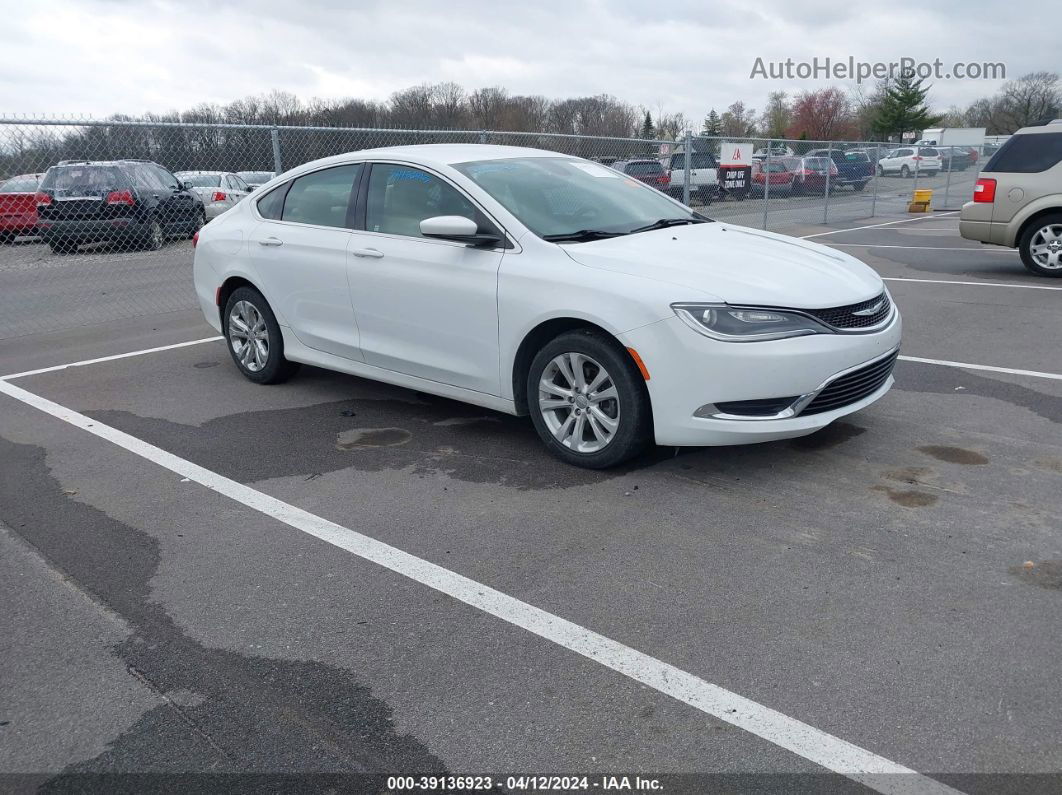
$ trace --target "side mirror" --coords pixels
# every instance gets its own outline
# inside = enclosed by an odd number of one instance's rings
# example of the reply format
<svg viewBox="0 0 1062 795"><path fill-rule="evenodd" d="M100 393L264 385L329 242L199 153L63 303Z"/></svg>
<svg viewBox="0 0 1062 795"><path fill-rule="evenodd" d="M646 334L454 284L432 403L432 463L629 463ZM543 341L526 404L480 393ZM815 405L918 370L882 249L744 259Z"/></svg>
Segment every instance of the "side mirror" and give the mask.
<svg viewBox="0 0 1062 795"><path fill-rule="evenodd" d="M189 191L193 189L192 183L186 181L184 182L180 182L179 185L180 190Z"/></svg>
<svg viewBox="0 0 1062 795"><path fill-rule="evenodd" d="M420 233L425 237L450 240L475 245L492 245L501 241L501 237L493 232L481 233L476 222L463 216L436 216L420 221Z"/></svg>

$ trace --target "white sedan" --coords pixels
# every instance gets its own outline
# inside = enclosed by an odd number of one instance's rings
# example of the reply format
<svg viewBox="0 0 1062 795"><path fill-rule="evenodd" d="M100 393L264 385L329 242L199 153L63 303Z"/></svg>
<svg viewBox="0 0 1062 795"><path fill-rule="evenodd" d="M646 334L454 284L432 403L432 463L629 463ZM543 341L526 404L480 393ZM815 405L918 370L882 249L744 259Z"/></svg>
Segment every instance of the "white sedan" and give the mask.
<svg viewBox="0 0 1062 795"><path fill-rule="evenodd" d="M236 365L248 379L263 384L283 381L303 362L520 415L528 415L550 452L575 465L602 468L630 459L650 445L730 445L806 435L881 398L890 387L901 335L900 316L877 273L853 257L818 244L708 219L653 189L598 163L546 151L483 145L422 145L355 152L305 164L273 180L199 233L194 264L195 290L207 320L223 334Z"/></svg>
<svg viewBox="0 0 1062 795"><path fill-rule="evenodd" d="M175 174L182 182L190 185L203 201L205 214L208 221L213 220L234 206L252 192L252 188L240 177L236 173L220 171L182 171Z"/></svg>

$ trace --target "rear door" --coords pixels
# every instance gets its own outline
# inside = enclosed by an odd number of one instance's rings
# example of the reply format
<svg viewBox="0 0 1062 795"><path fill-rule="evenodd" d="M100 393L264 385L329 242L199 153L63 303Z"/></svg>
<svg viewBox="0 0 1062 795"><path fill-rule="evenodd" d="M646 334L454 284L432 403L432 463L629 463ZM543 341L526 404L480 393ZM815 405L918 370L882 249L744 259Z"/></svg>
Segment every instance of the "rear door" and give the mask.
<svg viewBox="0 0 1062 795"><path fill-rule="evenodd" d="M262 221L249 235L249 252L263 292L282 325L289 327L298 339L307 347L352 360L362 360L358 330L348 288L346 264L355 189L362 168L361 164L348 164L315 171L283 184L254 200Z"/></svg>
<svg viewBox="0 0 1062 795"><path fill-rule="evenodd" d="M158 198L157 211L166 231L171 233L183 231L189 227L198 212L198 202L193 191L186 190L174 174L154 163L143 163L136 166L152 169L159 179L160 187L156 194Z"/></svg>
<svg viewBox="0 0 1062 795"><path fill-rule="evenodd" d="M482 228L494 228L491 222L463 192L435 172L402 163L374 163L363 187L358 226L351 239L348 265L350 292L361 333L361 343L366 362L385 369L493 395L500 395L498 332L497 280L504 249L477 248L462 243L422 237L418 224L429 216L458 215L476 220Z"/></svg>

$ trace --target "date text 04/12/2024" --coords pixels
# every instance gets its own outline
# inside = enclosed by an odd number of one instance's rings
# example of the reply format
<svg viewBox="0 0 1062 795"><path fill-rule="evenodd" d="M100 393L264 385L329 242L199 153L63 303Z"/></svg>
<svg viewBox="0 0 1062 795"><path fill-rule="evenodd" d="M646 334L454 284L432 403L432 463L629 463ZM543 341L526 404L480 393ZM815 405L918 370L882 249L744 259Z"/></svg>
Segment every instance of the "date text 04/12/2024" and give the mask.
<svg viewBox="0 0 1062 795"><path fill-rule="evenodd" d="M635 791L650 792L663 790L663 785L658 779L623 775L594 778L583 776L510 775L503 780L488 776L452 776L389 776L387 782L387 794L412 791L426 792L437 791L484 791L501 788L512 791L529 791L552 792L597 790L602 791Z"/></svg>

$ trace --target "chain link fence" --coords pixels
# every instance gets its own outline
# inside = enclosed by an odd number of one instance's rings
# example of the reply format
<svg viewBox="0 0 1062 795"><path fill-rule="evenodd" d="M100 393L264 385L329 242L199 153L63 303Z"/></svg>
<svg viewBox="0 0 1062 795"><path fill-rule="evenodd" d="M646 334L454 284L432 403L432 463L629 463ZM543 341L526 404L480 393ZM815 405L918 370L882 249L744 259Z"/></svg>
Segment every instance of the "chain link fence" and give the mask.
<svg viewBox="0 0 1062 795"><path fill-rule="evenodd" d="M377 147L432 143L483 143L539 148L591 159L618 169L719 220L782 232L813 225L904 213L915 189L932 188L935 208L956 208L969 198L986 152L977 149L912 147L895 144L687 136L675 141L520 132L335 128L22 118L0 118L0 339L66 329L124 318L193 308L190 239L198 228L249 195L256 185L285 170L322 157Z"/></svg>

